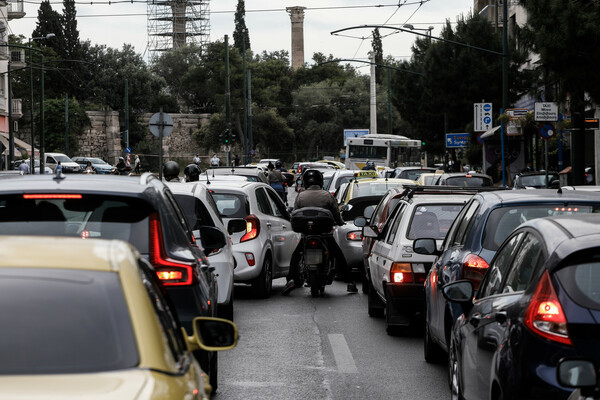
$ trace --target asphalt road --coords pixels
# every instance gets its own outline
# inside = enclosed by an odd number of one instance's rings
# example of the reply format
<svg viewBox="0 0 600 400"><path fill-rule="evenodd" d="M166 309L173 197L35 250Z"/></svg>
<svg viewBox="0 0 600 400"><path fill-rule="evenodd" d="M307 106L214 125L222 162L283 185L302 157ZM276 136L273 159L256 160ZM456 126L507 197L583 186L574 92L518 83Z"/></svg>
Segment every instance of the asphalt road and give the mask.
<svg viewBox="0 0 600 400"><path fill-rule="evenodd" d="M348 294L342 281L327 287L324 297L312 298L308 288L295 289L288 297L279 295L286 279L275 279L271 298L262 300L253 299L247 286L235 286L234 319L240 330L240 339L237 348L219 354L219 391L213 399L444 399L450 397L445 365L429 365L423 359L423 338L419 335L390 337L386 334L384 320L370 318L367 313L367 294Z"/></svg>

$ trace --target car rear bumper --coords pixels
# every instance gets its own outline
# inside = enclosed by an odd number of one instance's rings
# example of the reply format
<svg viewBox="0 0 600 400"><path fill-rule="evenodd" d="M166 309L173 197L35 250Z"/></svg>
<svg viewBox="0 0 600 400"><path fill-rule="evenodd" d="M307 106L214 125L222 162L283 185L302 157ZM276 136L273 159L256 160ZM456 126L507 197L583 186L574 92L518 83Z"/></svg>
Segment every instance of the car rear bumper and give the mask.
<svg viewBox="0 0 600 400"><path fill-rule="evenodd" d="M424 287L422 283L410 284L399 284L385 283L383 287L385 298L388 304L388 325L393 325L404 326L409 325L415 316L420 317L424 316L425 306L425 300Z"/></svg>

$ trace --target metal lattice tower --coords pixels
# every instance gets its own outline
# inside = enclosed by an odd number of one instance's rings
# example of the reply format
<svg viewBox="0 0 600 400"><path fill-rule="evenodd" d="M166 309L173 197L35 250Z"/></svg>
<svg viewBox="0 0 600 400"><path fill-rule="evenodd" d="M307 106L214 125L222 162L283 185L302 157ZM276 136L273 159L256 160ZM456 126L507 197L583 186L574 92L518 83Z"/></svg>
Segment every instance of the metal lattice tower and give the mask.
<svg viewBox="0 0 600 400"><path fill-rule="evenodd" d="M210 13L209 0L148 0L147 7L148 50L151 59L159 56L161 52L193 43L204 51L210 39Z"/></svg>

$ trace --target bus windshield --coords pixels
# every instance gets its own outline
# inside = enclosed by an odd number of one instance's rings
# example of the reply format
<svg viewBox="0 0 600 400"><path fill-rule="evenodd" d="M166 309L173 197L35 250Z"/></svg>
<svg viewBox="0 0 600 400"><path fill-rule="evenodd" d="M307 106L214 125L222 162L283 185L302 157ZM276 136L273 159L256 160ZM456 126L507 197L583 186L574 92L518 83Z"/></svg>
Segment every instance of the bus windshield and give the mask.
<svg viewBox="0 0 600 400"><path fill-rule="evenodd" d="M354 145L349 145L349 156L353 158L383 159L387 159L387 148L385 147L376 146Z"/></svg>

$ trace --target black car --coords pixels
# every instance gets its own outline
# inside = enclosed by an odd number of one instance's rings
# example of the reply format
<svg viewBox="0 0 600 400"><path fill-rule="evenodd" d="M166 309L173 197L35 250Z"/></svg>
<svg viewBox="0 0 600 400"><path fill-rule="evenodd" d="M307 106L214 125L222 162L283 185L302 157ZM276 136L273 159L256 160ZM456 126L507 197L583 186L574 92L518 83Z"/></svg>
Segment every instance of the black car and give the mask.
<svg viewBox="0 0 600 400"><path fill-rule="evenodd" d="M465 280L454 282L443 287L444 294L449 300L460 302L464 315L456 321L451 337L449 371L453 398L476 399L566 399L572 389L560 384L556 374L560 360L585 358L600 366L600 215L571 215L536 219L523 224L507 238L492 261L475 297L472 283Z"/></svg>
<svg viewBox="0 0 600 400"><path fill-rule="evenodd" d="M15 235L72 236L84 240L90 238L107 238L124 240L135 246L142 255L150 261L161 283L173 304L178 317L185 329L191 332L193 318L199 316L216 316L217 294L216 278L206 256L196 244L191 230L172 193L162 182L149 172L139 177L120 177L108 175L89 176L81 174L56 177L52 175L39 176L23 176L4 180L0 192L0 234ZM199 352L196 354L204 371L208 372L214 389L217 383L217 364L216 353ZM224 236L218 229L207 227L200 236L209 243L207 251L226 244Z"/></svg>
<svg viewBox="0 0 600 400"><path fill-rule="evenodd" d="M472 282L476 290L498 248L514 229L522 223L535 218L567 214L579 214L600 212L600 197L597 193L591 192L539 189L537 190L506 190L483 192L474 195L464 207L454 222L444 240L441 251L437 250L433 239L417 239L413 244L414 251L423 254L437 254L438 256L429 272L425 285L426 308L425 313L424 354L426 362L442 361L448 349L450 333L455 320L463 313L457 304L450 304L442 294L442 287L451 282L467 278Z"/></svg>

